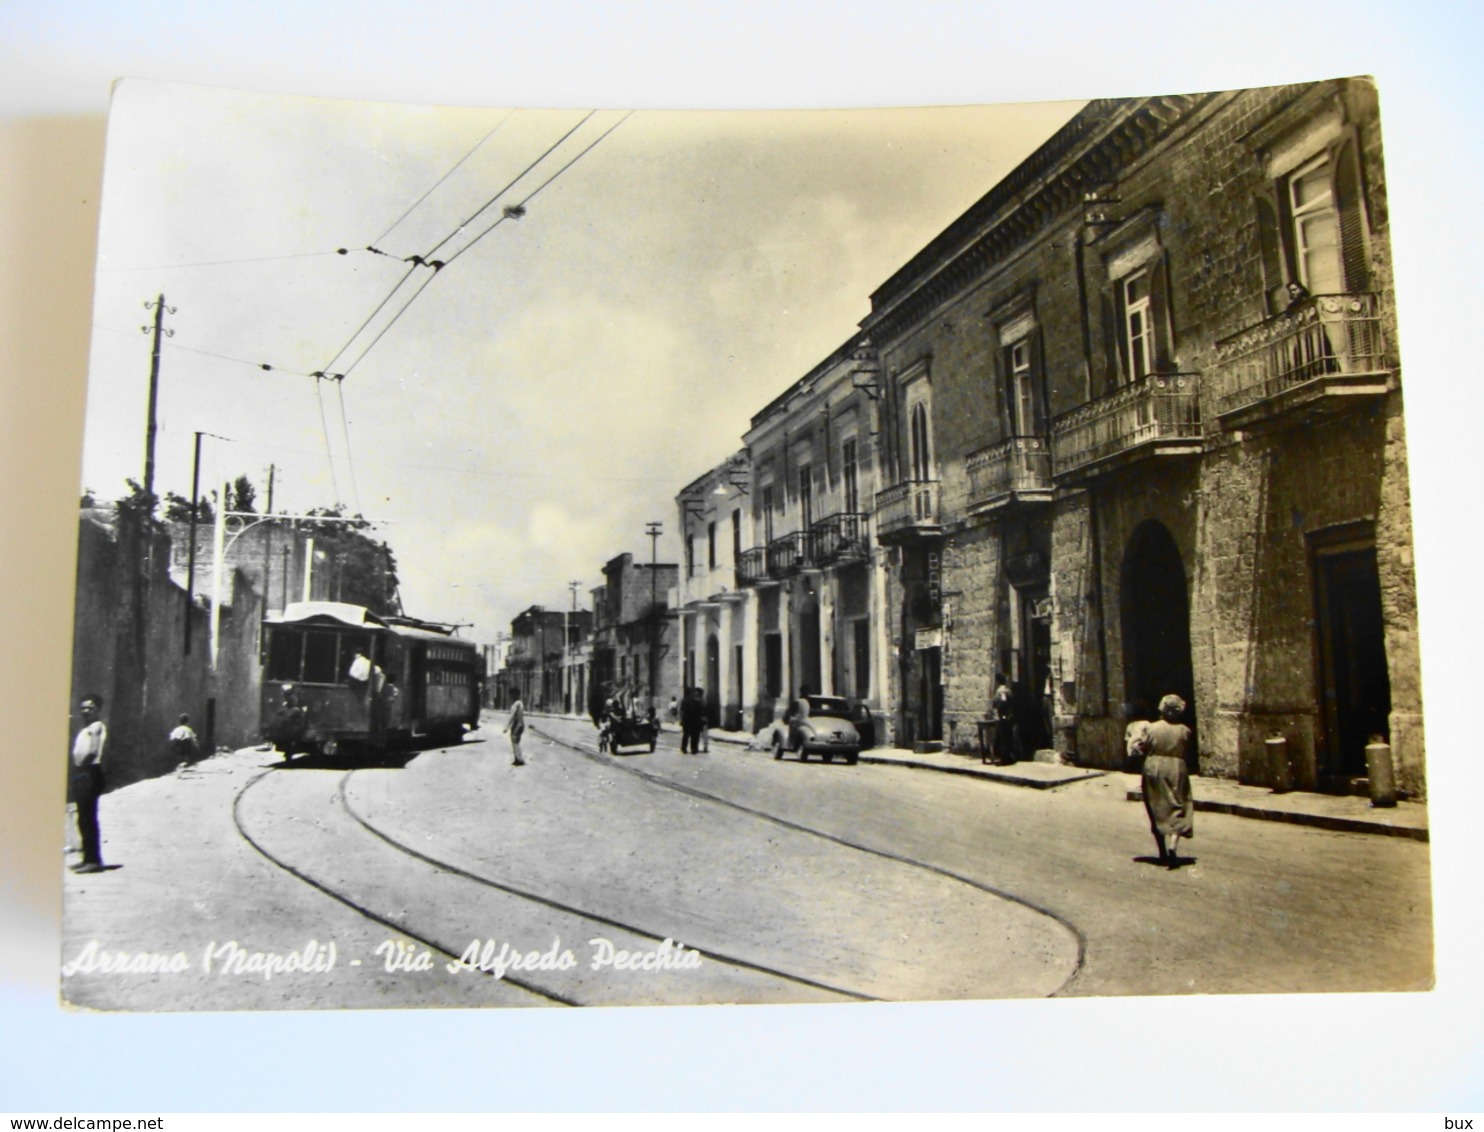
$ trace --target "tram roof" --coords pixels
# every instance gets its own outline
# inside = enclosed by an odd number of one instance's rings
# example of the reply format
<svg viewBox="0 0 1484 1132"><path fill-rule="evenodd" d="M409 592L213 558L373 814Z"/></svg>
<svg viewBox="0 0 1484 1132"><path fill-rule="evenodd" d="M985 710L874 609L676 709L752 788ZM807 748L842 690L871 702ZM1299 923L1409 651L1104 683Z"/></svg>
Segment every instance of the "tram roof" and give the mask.
<svg viewBox="0 0 1484 1132"><path fill-rule="evenodd" d="M364 628L387 628L384 621L365 607L348 603L323 601L290 603L279 615L270 614L266 620L273 623L293 623L327 618L351 627Z"/></svg>

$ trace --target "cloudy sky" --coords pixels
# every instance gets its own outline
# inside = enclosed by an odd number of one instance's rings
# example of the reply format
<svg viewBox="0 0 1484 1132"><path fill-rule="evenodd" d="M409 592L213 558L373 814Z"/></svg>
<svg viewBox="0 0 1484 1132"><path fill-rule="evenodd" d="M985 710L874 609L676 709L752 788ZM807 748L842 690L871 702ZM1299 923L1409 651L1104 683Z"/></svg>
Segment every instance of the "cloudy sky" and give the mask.
<svg viewBox="0 0 1484 1132"><path fill-rule="evenodd" d="M204 431L203 483L247 473L261 488L275 465L275 509L297 511L340 502L378 522L398 556L408 612L467 623L485 641L529 603L566 607L569 579L595 586L606 559L627 549L647 558L646 521L665 522L660 557L677 559L673 497L683 485L736 450L751 415L843 341L867 312L870 292L1077 110L1078 102L949 109L790 113L438 109L254 94L129 80L115 90L108 132L83 475L85 486L111 499L142 472L150 350L148 302L161 293L172 308L161 362L156 490L189 493L193 433ZM447 262L437 273L404 261L412 254ZM502 220L504 206L525 202L525 217ZM346 372L339 386L307 375Z"/></svg>

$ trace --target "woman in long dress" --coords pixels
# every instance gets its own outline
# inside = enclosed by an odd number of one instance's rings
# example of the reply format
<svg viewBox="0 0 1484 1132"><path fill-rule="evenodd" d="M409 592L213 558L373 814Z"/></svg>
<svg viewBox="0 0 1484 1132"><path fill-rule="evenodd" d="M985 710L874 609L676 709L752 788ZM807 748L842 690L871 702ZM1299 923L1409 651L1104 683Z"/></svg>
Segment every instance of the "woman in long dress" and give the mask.
<svg viewBox="0 0 1484 1132"><path fill-rule="evenodd" d="M1143 800L1158 849L1160 861L1173 869L1180 863L1177 853L1179 839L1193 837L1193 801L1185 754L1192 735L1189 727L1179 721L1187 705L1179 696L1171 694L1162 698L1159 705L1160 719L1149 725L1146 755L1142 771Z"/></svg>

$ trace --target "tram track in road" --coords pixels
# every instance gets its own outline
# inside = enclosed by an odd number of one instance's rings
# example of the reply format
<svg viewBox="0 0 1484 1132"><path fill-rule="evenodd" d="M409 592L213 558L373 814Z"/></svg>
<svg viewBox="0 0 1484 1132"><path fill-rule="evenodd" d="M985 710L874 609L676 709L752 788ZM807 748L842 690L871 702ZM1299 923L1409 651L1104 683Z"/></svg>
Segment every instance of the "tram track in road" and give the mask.
<svg viewBox="0 0 1484 1132"><path fill-rule="evenodd" d="M848 849L927 872L964 885L988 895L1013 903L1047 918L1069 933L1076 943L1076 958L1071 973L1048 997L1059 997L1069 992L1086 965L1087 937L1081 928L1068 917L1029 898L979 881L935 864L862 843L829 831L802 824L713 793L649 772L590 747L564 739L544 729L529 724L531 731L550 742L578 754L589 761L621 771L660 788L670 790L695 799L719 805L794 832L816 837Z"/></svg>
<svg viewBox="0 0 1484 1132"><path fill-rule="evenodd" d="M357 826L402 857L515 900L642 940L660 943L670 937L638 925L485 876L414 848L372 823L351 804L346 787L357 770L349 770L336 783L334 798L342 812ZM330 899L454 962L465 953L439 941L431 928L377 912L352 895L316 877L271 850L249 831L242 815L242 801L252 789L281 768L271 768L251 779L238 793L233 802L233 820L238 832L247 844L276 867ZM797 973L712 949L686 946L714 965L789 983L839 1001L877 1001L876 996L822 982ZM557 991L539 981L505 972L500 976L505 982L549 1002L569 1006L588 1005L578 998ZM494 978L494 972L475 967L482 974Z"/></svg>
<svg viewBox="0 0 1484 1132"><path fill-rule="evenodd" d="M350 909L371 922L380 925L421 944L428 949L453 961L459 960L461 953L453 951L428 935L393 918L377 913L352 897L311 876L270 851L246 829L241 812L242 801L257 784L272 775L279 773L279 768L271 768L251 778L234 797L232 809L233 823L240 837L256 852L276 867L330 899ZM581 1004L546 990L529 981L507 974L501 980L547 1002L559 1005L576 1006ZM493 978L493 972L480 970L481 975ZM343 796L343 780L338 792Z"/></svg>

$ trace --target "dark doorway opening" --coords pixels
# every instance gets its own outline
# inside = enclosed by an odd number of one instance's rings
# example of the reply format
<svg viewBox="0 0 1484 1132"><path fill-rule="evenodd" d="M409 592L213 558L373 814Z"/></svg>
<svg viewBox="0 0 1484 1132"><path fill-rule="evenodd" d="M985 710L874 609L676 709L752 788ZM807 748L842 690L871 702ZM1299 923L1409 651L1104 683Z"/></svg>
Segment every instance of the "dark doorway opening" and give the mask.
<svg viewBox="0 0 1484 1132"><path fill-rule="evenodd" d="M939 646L917 650L917 666L920 677L919 696L920 713L915 738L920 741L936 742L942 740L942 651Z"/></svg>
<svg viewBox="0 0 1484 1132"><path fill-rule="evenodd" d="M763 692L766 699L773 700L782 695L783 669L782 635L774 632L764 634L764 664L763 669L764 683Z"/></svg>
<svg viewBox="0 0 1484 1132"><path fill-rule="evenodd" d="M1338 780L1366 775L1365 746L1373 734L1388 739L1391 695L1385 645L1380 586L1374 544L1357 546L1353 542L1315 550L1320 658L1320 696L1324 734L1324 758L1320 773L1330 786L1342 785Z"/></svg>
<svg viewBox="0 0 1484 1132"><path fill-rule="evenodd" d="M705 692L708 726L715 727L720 725L721 717L720 645L716 634L709 634L707 642L706 681Z"/></svg>
<svg viewBox="0 0 1484 1132"><path fill-rule="evenodd" d="M811 595L803 603L799 617L799 637L800 661L796 684L801 689L806 686L815 694L822 692L820 635L821 621L818 599Z"/></svg>
<svg viewBox="0 0 1484 1132"><path fill-rule="evenodd" d="M1019 590L1019 605L1021 616L1020 637L1023 646L1016 669L1011 675L1016 699L1016 716L1021 738L1022 757L1029 757L1038 750L1052 745L1051 722L1047 715L1044 694L1050 674L1051 622L1049 586L1041 586Z"/></svg>
<svg viewBox="0 0 1484 1132"><path fill-rule="evenodd" d="M1188 593L1182 559L1172 536L1164 524L1151 520L1138 525L1130 539L1122 565L1120 600L1124 661L1125 698L1130 718L1155 719L1160 698L1168 694L1178 694L1188 706L1183 721L1194 730L1196 716L1190 642ZM1193 770L1199 764L1194 734L1186 757Z"/></svg>

